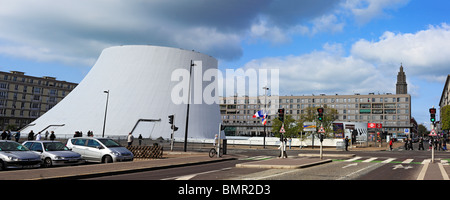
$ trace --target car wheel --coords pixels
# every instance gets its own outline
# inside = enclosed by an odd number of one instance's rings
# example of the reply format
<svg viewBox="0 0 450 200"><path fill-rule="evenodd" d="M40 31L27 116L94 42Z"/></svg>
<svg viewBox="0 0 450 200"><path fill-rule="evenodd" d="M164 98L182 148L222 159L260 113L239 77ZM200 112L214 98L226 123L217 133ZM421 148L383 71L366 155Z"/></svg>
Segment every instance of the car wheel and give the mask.
<svg viewBox="0 0 450 200"><path fill-rule="evenodd" d="M111 156L107 155L105 157L104 155L103 162L104 163L112 163L113 161Z"/></svg>
<svg viewBox="0 0 450 200"><path fill-rule="evenodd" d="M0 170L5 170L6 168L6 166L2 160L0 160Z"/></svg>
<svg viewBox="0 0 450 200"><path fill-rule="evenodd" d="M52 162L51 158L45 158L44 161L44 167L51 167L52 166Z"/></svg>

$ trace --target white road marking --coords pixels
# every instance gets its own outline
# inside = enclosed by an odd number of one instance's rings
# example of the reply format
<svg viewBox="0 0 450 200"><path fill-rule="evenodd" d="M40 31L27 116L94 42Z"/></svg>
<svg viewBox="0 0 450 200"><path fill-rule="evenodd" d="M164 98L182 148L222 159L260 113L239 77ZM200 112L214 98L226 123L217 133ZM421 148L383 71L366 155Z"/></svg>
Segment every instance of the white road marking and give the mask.
<svg viewBox="0 0 450 200"><path fill-rule="evenodd" d="M396 159L394 158L390 158L386 160L380 163L389 163L394 160Z"/></svg>
<svg viewBox="0 0 450 200"><path fill-rule="evenodd" d="M350 162L363 158L361 157L356 157L352 158L344 161L346 162Z"/></svg>
<svg viewBox="0 0 450 200"><path fill-rule="evenodd" d="M230 168L226 168L215 170L203 172L193 174L185 175L181 176L173 177L162 179L160 180L189 180L198 175L212 173L216 172L221 171L232 169L232 167L228 167Z"/></svg>
<svg viewBox="0 0 450 200"><path fill-rule="evenodd" d="M377 159L377 157L375 157L362 161L363 163L367 163Z"/></svg>

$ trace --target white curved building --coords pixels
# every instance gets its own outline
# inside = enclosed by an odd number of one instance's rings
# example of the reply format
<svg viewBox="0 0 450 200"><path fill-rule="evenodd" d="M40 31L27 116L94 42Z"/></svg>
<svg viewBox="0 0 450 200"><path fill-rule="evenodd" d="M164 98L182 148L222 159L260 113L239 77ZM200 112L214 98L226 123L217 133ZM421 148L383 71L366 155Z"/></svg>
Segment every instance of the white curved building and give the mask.
<svg viewBox="0 0 450 200"><path fill-rule="evenodd" d="M175 125L180 128L174 134L177 141L184 140L186 123L187 103L179 103L171 97L182 96L188 94L173 89L186 88L191 88L191 101L189 112L188 138L203 139L213 139L219 130L220 116L218 103L208 104L195 98L208 86L217 88L217 81L202 81L202 76L207 69L217 69L218 61L214 58L197 52L168 47L131 45L112 47L104 50L91 70L78 86L57 105L22 130L22 134L27 134L32 130L36 132L55 131L55 135L72 135L77 131L82 131L85 136L89 130L94 132L94 136L102 136L106 104L108 98L105 132L105 136L125 136L131 131L136 138L140 133L145 138L169 138L172 131L168 116L175 115ZM188 79L181 85L183 78L179 78L174 71L189 73L191 62L195 64L192 68L192 77L190 87ZM201 84L202 91L196 91L193 86Z"/></svg>

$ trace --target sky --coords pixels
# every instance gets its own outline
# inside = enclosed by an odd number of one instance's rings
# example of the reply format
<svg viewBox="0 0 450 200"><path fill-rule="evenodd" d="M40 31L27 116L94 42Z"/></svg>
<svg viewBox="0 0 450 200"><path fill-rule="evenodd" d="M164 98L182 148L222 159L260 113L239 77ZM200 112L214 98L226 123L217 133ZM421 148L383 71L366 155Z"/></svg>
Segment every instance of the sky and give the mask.
<svg viewBox="0 0 450 200"><path fill-rule="evenodd" d="M429 116L428 109L432 106L438 107L446 77L450 72L450 1L446 0L185 0L76 0L0 0L0 71L22 71L31 76L52 76L62 80L79 83L89 71L104 48L120 45L159 45L194 50L218 58L220 70L231 69L279 69L279 95L341 94L395 93L396 74L402 64L407 77L408 89L412 103L412 117L429 127Z"/></svg>

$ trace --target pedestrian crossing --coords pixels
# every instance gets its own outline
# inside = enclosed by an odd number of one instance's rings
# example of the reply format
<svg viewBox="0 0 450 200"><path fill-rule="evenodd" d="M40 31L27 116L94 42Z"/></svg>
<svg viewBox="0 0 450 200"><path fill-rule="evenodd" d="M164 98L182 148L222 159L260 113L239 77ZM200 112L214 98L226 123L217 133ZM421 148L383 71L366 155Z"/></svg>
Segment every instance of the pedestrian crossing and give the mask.
<svg viewBox="0 0 450 200"><path fill-rule="evenodd" d="M275 158L275 156L254 156L252 157L241 158L238 160L252 160L256 161L261 160L266 160Z"/></svg>
<svg viewBox="0 0 450 200"><path fill-rule="evenodd" d="M348 159L334 159L333 161L347 162L351 162L372 163L381 163L386 164L390 163L397 164L422 164L431 163L431 159L414 159L410 158L406 159L394 158L366 157L363 157L358 156ZM258 161L263 160L267 160L272 159L277 157L275 156L254 156L250 157L241 158L238 160ZM449 165L450 161L450 159L441 159L437 158L434 162L439 162L443 165Z"/></svg>
<svg viewBox="0 0 450 200"><path fill-rule="evenodd" d="M422 164L431 163L431 159L412 159L388 158L368 157L361 157L357 156L349 159L336 159L332 161L351 162L372 163L381 163L388 164L386 163L403 164ZM435 159L435 162L439 162L443 165L449 165L450 159Z"/></svg>

